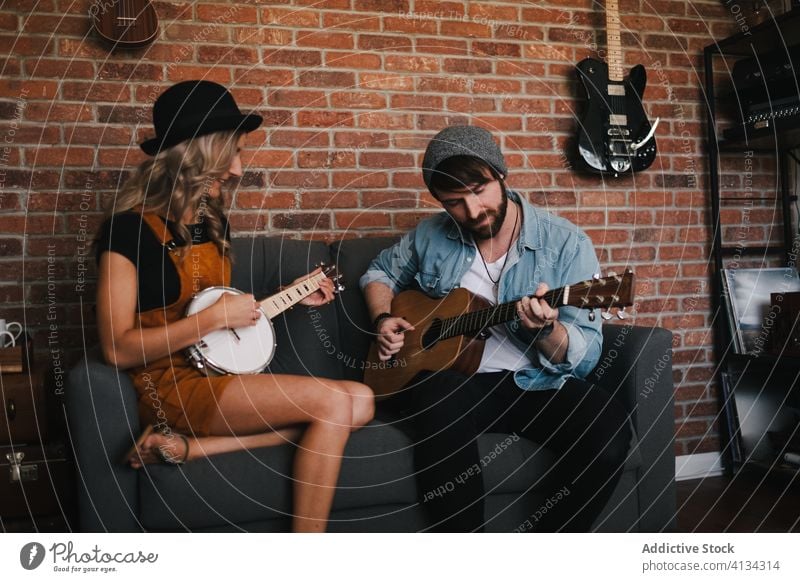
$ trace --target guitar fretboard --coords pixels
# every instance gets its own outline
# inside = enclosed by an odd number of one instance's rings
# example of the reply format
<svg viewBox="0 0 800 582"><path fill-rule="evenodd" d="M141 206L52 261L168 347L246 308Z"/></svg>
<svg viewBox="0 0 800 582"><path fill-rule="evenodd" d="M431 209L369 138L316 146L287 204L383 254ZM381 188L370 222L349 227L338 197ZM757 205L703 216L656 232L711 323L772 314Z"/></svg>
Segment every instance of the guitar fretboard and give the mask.
<svg viewBox="0 0 800 582"><path fill-rule="evenodd" d="M621 43L620 21L618 4L618 0L606 0L606 22L608 55L607 59L608 69L608 76L610 81L623 82L624 76Z"/></svg>
<svg viewBox="0 0 800 582"><path fill-rule="evenodd" d="M462 315L441 320L440 324L433 330L438 336L440 340L461 335L474 335L489 327L495 326L518 318L516 307L516 300ZM551 306L557 306L561 305L565 290L569 288L568 286L547 292L542 298Z"/></svg>

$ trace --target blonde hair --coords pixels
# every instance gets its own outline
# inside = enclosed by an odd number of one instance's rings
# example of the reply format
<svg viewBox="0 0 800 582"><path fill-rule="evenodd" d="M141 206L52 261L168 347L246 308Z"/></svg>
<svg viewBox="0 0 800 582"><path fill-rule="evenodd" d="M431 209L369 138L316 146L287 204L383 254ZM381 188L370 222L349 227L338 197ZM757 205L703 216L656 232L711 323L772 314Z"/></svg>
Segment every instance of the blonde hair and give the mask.
<svg viewBox="0 0 800 582"><path fill-rule="evenodd" d="M178 234L187 244L186 250L191 251L192 239L183 217L190 211L194 213L199 210L200 221L206 223L208 236L214 242L222 256L230 255L230 243L226 240L223 225L224 210L230 200L230 192L220 184L221 196L211 199L207 194L213 183L227 172L237 152L239 133L232 131L220 131L194 138L162 151L138 166L131 177L126 181L106 211L108 216L142 206L145 212L154 212L177 222ZM184 252L181 257L182 262L189 252Z"/></svg>

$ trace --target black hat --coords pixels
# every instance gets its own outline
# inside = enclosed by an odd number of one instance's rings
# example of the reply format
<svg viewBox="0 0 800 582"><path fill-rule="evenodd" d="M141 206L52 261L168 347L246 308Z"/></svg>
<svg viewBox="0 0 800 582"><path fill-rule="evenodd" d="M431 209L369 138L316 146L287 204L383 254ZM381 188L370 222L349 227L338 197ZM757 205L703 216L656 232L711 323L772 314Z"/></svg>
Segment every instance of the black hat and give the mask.
<svg viewBox="0 0 800 582"><path fill-rule="evenodd" d="M259 127L263 120L261 116L254 114L242 114L230 92L223 86L214 82L201 80L182 81L166 90L158 97L153 107L153 122L157 137L145 141L139 145L147 155L154 155L163 150L186 140L219 131L230 130L249 132Z"/></svg>

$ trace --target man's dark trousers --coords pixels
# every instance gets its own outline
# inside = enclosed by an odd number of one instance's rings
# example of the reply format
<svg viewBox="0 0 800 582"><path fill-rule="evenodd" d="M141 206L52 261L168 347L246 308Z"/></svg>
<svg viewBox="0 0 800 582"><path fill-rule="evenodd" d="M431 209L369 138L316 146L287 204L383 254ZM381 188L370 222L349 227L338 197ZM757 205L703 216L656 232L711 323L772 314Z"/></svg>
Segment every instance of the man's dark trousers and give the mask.
<svg viewBox="0 0 800 582"><path fill-rule="evenodd" d="M453 371L434 373L422 372L409 384L412 416L415 427L415 462L420 498L433 520L431 531L481 531L484 523L484 492L482 475L473 473L481 466L476 438L484 432L515 433L547 448L558 457L557 463L532 488L546 498L559 498L533 525L532 531L589 532L595 519L607 502L620 478L631 440L631 432L626 409L602 388L571 377L559 390L526 391L517 387L510 372L476 374L469 376Z"/></svg>

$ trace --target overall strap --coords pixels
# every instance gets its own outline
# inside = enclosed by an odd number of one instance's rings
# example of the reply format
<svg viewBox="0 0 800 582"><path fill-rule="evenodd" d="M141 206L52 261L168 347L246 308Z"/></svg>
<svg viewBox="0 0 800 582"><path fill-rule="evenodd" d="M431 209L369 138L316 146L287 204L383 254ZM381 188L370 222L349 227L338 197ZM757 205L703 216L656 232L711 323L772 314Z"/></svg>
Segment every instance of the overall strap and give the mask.
<svg viewBox="0 0 800 582"><path fill-rule="evenodd" d="M166 247L169 252L174 253L180 253L179 248L166 222L154 212L144 212L142 206L131 209L141 214L142 218L149 226L159 242L162 246Z"/></svg>

